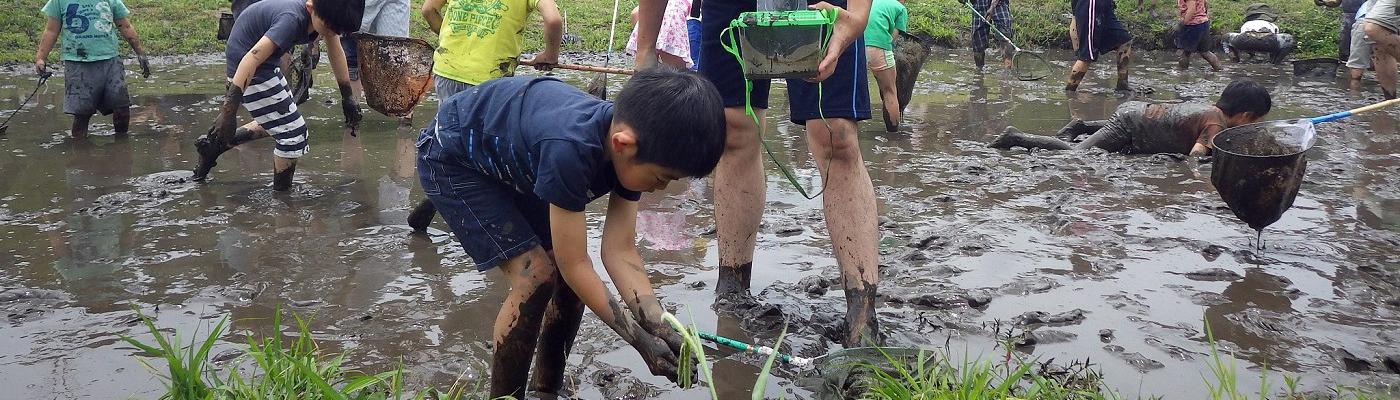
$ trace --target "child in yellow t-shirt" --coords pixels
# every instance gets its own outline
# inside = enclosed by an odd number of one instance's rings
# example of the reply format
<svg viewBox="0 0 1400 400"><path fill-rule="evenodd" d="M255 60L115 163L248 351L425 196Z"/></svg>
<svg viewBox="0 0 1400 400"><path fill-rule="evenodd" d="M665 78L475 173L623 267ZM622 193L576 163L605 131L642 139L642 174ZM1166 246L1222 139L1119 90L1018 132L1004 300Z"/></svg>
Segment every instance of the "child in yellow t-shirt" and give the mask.
<svg viewBox="0 0 1400 400"><path fill-rule="evenodd" d="M563 18L554 0L426 0L422 8L422 14L439 37L439 45L434 56L434 89L440 102L444 103L452 96L491 79L512 76L519 62L525 26L531 12L540 12L544 25L545 49L534 56L532 64L538 69L545 70L557 63L563 36ZM408 216L408 224L417 231L424 231L437 213L431 202L424 200Z"/></svg>
<svg viewBox="0 0 1400 400"><path fill-rule="evenodd" d="M421 11L429 25L439 36L439 45L434 57L434 85L437 96L441 100L488 80L513 75L523 46L523 32L531 12L539 12L543 18L545 38L545 49L533 58L537 68L546 69L557 61L563 34L563 20L555 0L426 0Z"/></svg>

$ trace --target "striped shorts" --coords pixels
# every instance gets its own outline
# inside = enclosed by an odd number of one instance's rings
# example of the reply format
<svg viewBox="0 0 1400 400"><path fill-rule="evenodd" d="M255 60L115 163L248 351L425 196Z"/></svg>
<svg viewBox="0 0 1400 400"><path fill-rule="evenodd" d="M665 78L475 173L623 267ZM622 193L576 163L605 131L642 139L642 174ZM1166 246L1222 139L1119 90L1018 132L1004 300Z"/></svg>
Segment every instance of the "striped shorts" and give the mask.
<svg viewBox="0 0 1400 400"><path fill-rule="evenodd" d="M251 82L245 90L243 98L243 105L253 118L275 141L274 155L281 158L296 159L306 154L308 150L308 132L305 121L299 112L294 102L286 80L279 67L270 71L262 70L256 72Z"/></svg>

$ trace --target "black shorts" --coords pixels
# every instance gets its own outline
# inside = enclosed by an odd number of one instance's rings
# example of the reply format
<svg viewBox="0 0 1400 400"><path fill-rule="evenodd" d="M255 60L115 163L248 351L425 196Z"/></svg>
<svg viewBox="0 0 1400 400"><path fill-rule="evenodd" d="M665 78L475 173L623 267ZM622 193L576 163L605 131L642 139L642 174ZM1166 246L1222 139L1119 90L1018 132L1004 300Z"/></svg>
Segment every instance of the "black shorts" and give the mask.
<svg viewBox="0 0 1400 400"><path fill-rule="evenodd" d="M819 84L799 79L787 79L791 122L798 124L821 117L860 120L870 119L871 113L864 40L860 39L850 44L843 54L834 74ZM741 12L756 11L756 2L749 0L709 0L702 3L702 26L700 72L718 88L726 107L743 107L745 103L745 81L739 62L722 47L721 34ZM754 108L768 109L770 80L754 80L752 84L751 102ZM845 6L844 1L830 1L836 6Z"/></svg>
<svg viewBox="0 0 1400 400"><path fill-rule="evenodd" d="M1178 49L1190 52L1205 53L1211 51L1210 30L1211 23L1208 21L1202 23L1193 25L1182 25L1177 33L1175 40L1175 44Z"/></svg>

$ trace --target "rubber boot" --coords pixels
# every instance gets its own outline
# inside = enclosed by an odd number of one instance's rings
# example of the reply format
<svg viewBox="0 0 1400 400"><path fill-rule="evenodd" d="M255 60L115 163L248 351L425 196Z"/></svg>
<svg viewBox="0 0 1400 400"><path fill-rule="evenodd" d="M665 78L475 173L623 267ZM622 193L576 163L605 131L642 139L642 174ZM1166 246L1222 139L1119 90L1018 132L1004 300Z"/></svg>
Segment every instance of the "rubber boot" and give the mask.
<svg viewBox="0 0 1400 400"><path fill-rule="evenodd" d="M289 160L291 164L286 168L280 171L274 171L273 180L273 191L287 191L291 188L296 168L296 160L292 160Z"/></svg>
<svg viewBox="0 0 1400 400"><path fill-rule="evenodd" d="M427 227L431 224L436 213L435 205L430 200L424 199L411 211L407 218L408 225L416 232L426 232Z"/></svg>

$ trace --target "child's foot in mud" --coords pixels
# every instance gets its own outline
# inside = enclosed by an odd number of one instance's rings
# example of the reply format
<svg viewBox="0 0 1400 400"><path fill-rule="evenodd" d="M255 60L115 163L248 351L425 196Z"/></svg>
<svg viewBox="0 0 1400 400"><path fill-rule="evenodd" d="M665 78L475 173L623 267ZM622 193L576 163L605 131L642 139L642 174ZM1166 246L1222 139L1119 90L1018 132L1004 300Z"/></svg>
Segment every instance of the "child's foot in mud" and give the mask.
<svg viewBox="0 0 1400 400"><path fill-rule="evenodd" d="M736 291L732 292L720 292L716 294L716 300L712 307L717 311L730 312L738 312L751 310L762 305L755 297L747 292Z"/></svg>

